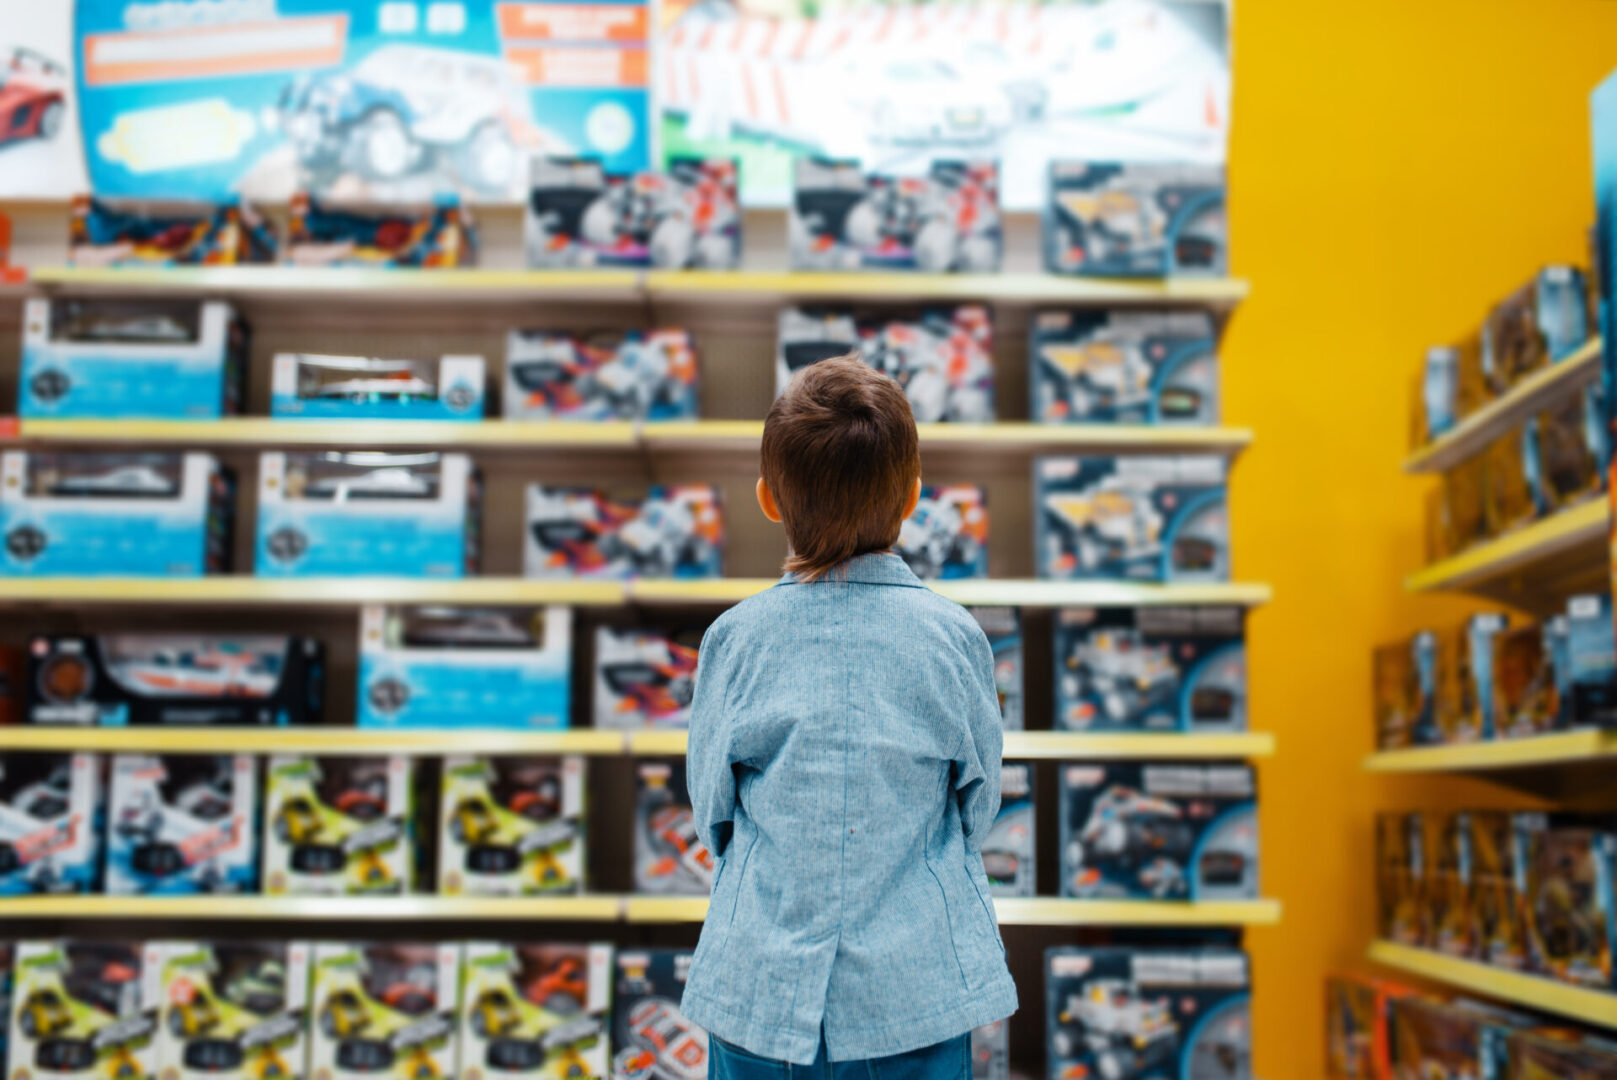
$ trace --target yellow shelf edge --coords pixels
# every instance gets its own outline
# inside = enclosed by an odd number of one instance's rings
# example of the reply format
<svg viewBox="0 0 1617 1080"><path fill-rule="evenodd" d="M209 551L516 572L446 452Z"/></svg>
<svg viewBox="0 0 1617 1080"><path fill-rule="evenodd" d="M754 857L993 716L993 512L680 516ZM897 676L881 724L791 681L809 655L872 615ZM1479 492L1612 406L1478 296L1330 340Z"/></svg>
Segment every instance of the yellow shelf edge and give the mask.
<svg viewBox="0 0 1617 1080"><path fill-rule="evenodd" d="M1108 279L1034 273L940 274L877 271L819 272L789 271L648 271L644 285L652 300L706 298L745 300L789 296L854 298L880 296L999 301L1025 303L1063 302L1077 304L1188 303L1231 305L1245 298L1250 288L1245 280L1228 278Z"/></svg>
<svg viewBox="0 0 1617 1080"><path fill-rule="evenodd" d="M393 421L375 420L335 421L258 417L234 417L211 421L129 421L23 420L19 426L19 440L25 442L92 443L157 443L184 447L209 446L256 447L349 445L370 446L418 446L482 448L512 447L613 448L632 450L640 446L634 423L529 422L494 419L479 421Z"/></svg>
<svg viewBox="0 0 1617 1080"><path fill-rule="evenodd" d="M940 594L967 606L1059 607L1064 606L1122 607L1172 605L1203 605L1258 606L1269 602L1273 593L1268 585L1252 583L1154 584L1107 581L1058 581L1038 579L977 579L933 582L929 584Z"/></svg>
<svg viewBox="0 0 1617 1080"><path fill-rule="evenodd" d="M1254 926L1279 924L1282 906L1278 900L1266 899L1239 901L1102 901L1044 897L1024 898L997 897L994 901L999 921L1004 925L1078 926Z"/></svg>
<svg viewBox="0 0 1617 1080"><path fill-rule="evenodd" d="M622 898L608 893L561 896L500 897L386 896L108 896L31 896L0 899L0 919L42 918L61 919L191 919L263 921L315 920L387 920L404 921L492 919L614 922L622 917Z"/></svg>
<svg viewBox="0 0 1617 1080"><path fill-rule="evenodd" d="M1573 507L1414 572L1405 578L1406 591L1419 592L1462 588L1493 580L1530 565L1584 545L1599 545L1600 561L1604 563L1609 513L1606 496L1600 493Z"/></svg>
<svg viewBox="0 0 1617 1080"><path fill-rule="evenodd" d="M81 268L69 266L38 268L31 273L33 283L49 287L76 288L170 289L177 291L215 291L243 294L287 295L343 293L414 294L445 293L461 298L465 294L485 293L517 299L528 293L575 292L621 294L625 300L637 299L643 291L643 274L634 270L604 270L558 271L490 268L426 269L395 267L307 267L277 264L271 265L198 268Z"/></svg>
<svg viewBox="0 0 1617 1080"><path fill-rule="evenodd" d="M153 726L115 728L31 725L0 725L0 750L52 750L57 751L173 753L218 753L223 746L233 752L257 754L299 754L386 753L416 756L463 754L620 755L627 745L623 732L592 729L540 732L506 729L387 730L334 727L184 728Z"/></svg>
<svg viewBox="0 0 1617 1080"><path fill-rule="evenodd" d="M1013 731L1004 733L1003 757L1008 760L1046 759L1069 760L1225 760L1270 757L1276 752L1276 738L1271 732L1256 732L1229 734L1124 733L1095 733L1052 731Z"/></svg>
<svg viewBox="0 0 1617 1080"><path fill-rule="evenodd" d="M1372 752L1362 762L1365 771L1384 773L1410 772L1417 773L1431 772L1514 769L1550 764L1569 764L1617 757L1617 732L1590 729L1540 736L1449 746L1432 746Z"/></svg>
<svg viewBox="0 0 1617 1080"><path fill-rule="evenodd" d="M1478 994L1577 1019L1605 1027L1617 1027L1617 993L1581 988L1540 976L1523 974L1451 957L1429 950L1379 940L1370 944L1369 955L1370 960L1407 973L1465 989Z"/></svg>
<svg viewBox="0 0 1617 1080"><path fill-rule="evenodd" d="M1099 450L1176 450L1202 449L1233 454L1250 445L1255 435L1250 428L1087 424L1060 425L1021 421L1005 421L981 424L957 423L931 423L917 425L922 449L1007 449L1034 452L1088 449Z"/></svg>
<svg viewBox="0 0 1617 1080"><path fill-rule="evenodd" d="M709 905L709 898L705 896L666 896L630 895L624 898L624 917L627 922L648 924L690 922L700 922L705 918Z"/></svg>
<svg viewBox="0 0 1617 1080"><path fill-rule="evenodd" d="M682 756L687 752L688 730L640 730L630 732L628 736L628 753L637 756Z"/></svg>
<svg viewBox="0 0 1617 1080"><path fill-rule="evenodd" d="M594 581L566 581L497 577L473 577L458 579L372 578L272 578L243 575L216 575L196 578L59 577L0 577L0 603L146 603L164 605L198 605L240 603L279 606L338 606L371 603L520 604L621 605L627 596L624 582Z"/></svg>

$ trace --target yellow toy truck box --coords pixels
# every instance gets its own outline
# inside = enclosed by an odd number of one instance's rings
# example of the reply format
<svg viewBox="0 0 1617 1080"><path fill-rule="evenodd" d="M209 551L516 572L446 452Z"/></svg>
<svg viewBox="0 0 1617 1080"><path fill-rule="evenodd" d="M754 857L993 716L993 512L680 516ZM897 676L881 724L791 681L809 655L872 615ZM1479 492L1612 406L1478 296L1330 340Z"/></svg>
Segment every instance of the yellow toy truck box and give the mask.
<svg viewBox="0 0 1617 1080"><path fill-rule="evenodd" d="M442 895L483 895L502 896L573 893L582 890L585 859L584 807L585 803L584 763L581 757L491 757L451 756L444 760L441 788L438 858L438 892Z"/></svg>
<svg viewBox="0 0 1617 1080"><path fill-rule="evenodd" d="M150 961L142 944L125 941L34 940L17 942L9 1042L10 1080L155 1080L158 1060L158 1001L148 995L142 969Z"/></svg>
<svg viewBox="0 0 1617 1080"><path fill-rule="evenodd" d="M314 945L311 1000L314 1017L308 1027L310 1080L454 1080L458 1075L459 984L461 944L365 943L322 942Z"/></svg>
<svg viewBox="0 0 1617 1080"><path fill-rule="evenodd" d="M267 895L356 895L397 894L409 891L414 869L412 761L402 756L323 757L276 754L270 758L265 784L262 878Z"/></svg>
<svg viewBox="0 0 1617 1080"><path fill-rule="evenodd" d="M578 1077L603 1078L609 1075L610 992L612 977L612 947L608 944L527 944L476 942L466 944L463 991L461 1080L561 1080Z"/></svg>
<svg viewBox="0 0 1617 1080"><path fill-rule="evenodd" d="M148 945L148 954L154 957L143 974L149 981L148 997L161 1002L161 1021L158 1034L160 1080L303 1080L306 1074L306 1036L311 944L302 942L172 941Z"/></svg>

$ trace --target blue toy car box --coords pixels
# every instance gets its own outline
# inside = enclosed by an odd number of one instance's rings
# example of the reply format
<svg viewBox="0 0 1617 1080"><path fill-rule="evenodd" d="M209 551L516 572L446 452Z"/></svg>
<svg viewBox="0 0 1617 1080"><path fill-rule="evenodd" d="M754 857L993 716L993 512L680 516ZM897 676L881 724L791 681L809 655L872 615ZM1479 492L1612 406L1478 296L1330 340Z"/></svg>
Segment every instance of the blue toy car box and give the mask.
<svg viewBox="0 0 1617 1080"><path fill-rule="evenodd" d="M1164 582L1220 582L1229 580L1230 562L1225 458L1210 455L1142 456L1109 457L1046 457L1035 460L1037 567L1040 577L1055 579L1095 579Z"/></svg>
<svg viewBox="0 0 1617 1080"><path fill-rule="evenodd" d="M612 729L683 728L688 727L701 634L698 630L668 631L646 628L622 629L598 625L595 636L593 710L595 727Z"/></svg>
<svg viewBox="0 0 1617 1080"><path fill-rule="evenodd" d="M634 830L634 884L637 891L645 893L707 896L711 889L715 867L713 855L697 836L687 783L685 760L639 761L636 768L636 810Z"/></svg>
<svg viewBox="0 0 1617 1080"><path fill-rule="evenodd" d="M612 1080L705 1080L709 1073L709 1034L684 1017L680 1006L693 955L690 950L670 949L622 949L615 955Z"/></svg>
<svg viewBox="0 0 1617 1080"><path fill-rule="evenodd" d="M92 196L75 196L70 223L69 262L76 267L216 266L273 263L277 255L277 242L273 231L251 206L241 203L194 208L183 215L176 210L156 216L131 207L114 207Z"/></svg>
<svg viewBox="0 0 1617 1080"><path fill-rule="evenodd" d="M476 266L478 247L477 232L470 213L451 198L431 207L385 211L328 206L313 197L299 193L292 199L286 258L293 265L319 267L390 267L448 269Z"/></svg>
<svg viewBox="0 0 1617 1080"><path fill-rule="evenodd" d="M1035 779L1032 765L1024 763L1004 763L1001 768L1001 802L999 811L982 844L981 855L991 894L995 896L1028 897L1036 895L1036 865L1034 806Z"/></svg>
<svg viewBox="0 0 1617 1080"><path fill-rule="evenodd" d="M416 861L413 760L399 756L338 757L276 754L269 759L265 772L261 850L263 892L267 895L398 895L411 891L415 879Z"/></svg>
<svg viewBox="0 0 1617 1080"><path fill-rule="evenodd" d="M515 330L508 333L503 400L505 418L514 420L635 421L654 422L695 419L698 414L698 359L690 333L681 328L581 336L563 333Z"/></svg>
<svg viewBox="0 0 1617 1080"><path fill-rule="evenodd" d="M99 759L93 755L76 753L8 753L0 756L0 896L96 892L100 883L103 798Z"/></svg>
<svg viewBox="0 0 1617 1080"><path fill-rule="evenodd" d="M461 990L460 1069L443 1075L494 1080L528 1080L550 1076L600 1080L609 1077L613 946L603 942L555 943L473 941L466 944Z"/></svg>
<svg viewBox="0 0 1617 1080"><path fill-rule="evenodd" d="M436 360L419 360L284 353L275 355L272 369L270 413L275 418L480 421L484 415L485 363L481 356L444 356Z"/></svg>
<svg viewBox="0 0 1617 1080"><path fill-rule="evenodd" d="M201 453L74 453L10 451L0 455L0 534L5 540L0 556L0 576L105 576L194 577L228 570L232 544L235 478L210 455Z"/></svg>
<svg viewBox="0 0 1617 1080"><path fill-rule="evenodd" d="M159 1053L164 1080L266 1080L302 1076L307 1034L311 943L299 941L192 941L149 943L148 954L156 953L155 975L161 980L163 1020L158 1029Z"/></svg>
<svg viewBox="0 0 1617 1080"><path fill-rule="evenodd" d="M1035 315L1031 337L1030 416L1044 423L1107 423L1181 425L1215 425L1220 417L1217 329L1209 312L1132 310L1043 312Z"/></svg>
<svg viewBox="0 0 1617 1080"><path fill-rule="evenodd" d="M152 1080L159 1075L158 1033L161 986L155 970L156 948L133 940L78 939L17 941L9 1049L12 1077L50 1076L55 1080Z"/></svg>
<svg viewBox="0 0 1617 1080"><path fill-rule="evenodd" d="M1570 598L1567 607L1567 681L1570 685L1572 722L1576 725L1617 726L1617 633L1614 628L1610 594L1592 594Z"/></svg>
<svg viewBox="0 0 1617 1080"><path fill-rule="evenodd" d="M966 484L924 486L915 510L901 525L899 536L893 549L921 579L952 579L988 577L988 535L989 519L986 492L982 487Z"/></svg>
<svg viewBox="0 0 1617 1080"><path fill-rule="evenodd" d="M1018 609L1010 607L977 607L968 609L987 637L994 660L994 674L1004 731L1019 731L1024 729L1023 687L1023 651L1020 615Z"/></svg>
<svg viewBox="0 0 1617 1080"><path fill-rule="evenodd" d="M34 298L26 301L17 411L24 419L215 419L238 412L251 341L250 328L227 303L166 300L103 300L91 298Z"/></svg>
<svg viewBox="0 0 1617 1080"><path fill-rule="evenodd" d="M592 489L529 485L526 496L525 576L539 578L705 578L722 576L725 537L721 491L710 484L654 486L643 500L619 503Z"/></svg>
<svg viewBox="0 0 1617 1080"><path fill-rule="evenodd" d="M257 763L250 755L166 755L118 754L112 760L108 790L105 892L119 895L255 893L258 865L257 807L258 803Z"/></svg>
<svg viewBox="0 0 1617 1080"><path fill-rule="evenodd" d="M357 723L361 728L506 728L520 730L561 730L569 725L569 678L571 670L571 609L559 605L540 609L398 608L368 606L362 612Z"/></svg>
<svg viewBox="0 0 1617 1080"><path fill-rule="evenodd" d="M1165 277L1181 275L1224 275L1227 271L1227 230L1225 216L1225 178L1222 166L1181 163L1102 163L1054 160L1049 167L1048 193L1042 224L1046 268L1051 272L1096 277Z"/></svg>
<svg viewBox="0 0 1617 1080"><path fill-rule="evenodd" d="M481 481L468 456L459 454L358 452L267 452L260 457L256 573L272 577L374 575L433 578L458 578L475 574L480 563Z"/></svg>
<svg viewBox="0 0 1617 1080"><path fill-rule="evenodd" d="M441 895L517 896L579 893L582 889L587 862L585 816L585 766L582 757L455 756L444 758L439 806L438 891Z"/></svg>

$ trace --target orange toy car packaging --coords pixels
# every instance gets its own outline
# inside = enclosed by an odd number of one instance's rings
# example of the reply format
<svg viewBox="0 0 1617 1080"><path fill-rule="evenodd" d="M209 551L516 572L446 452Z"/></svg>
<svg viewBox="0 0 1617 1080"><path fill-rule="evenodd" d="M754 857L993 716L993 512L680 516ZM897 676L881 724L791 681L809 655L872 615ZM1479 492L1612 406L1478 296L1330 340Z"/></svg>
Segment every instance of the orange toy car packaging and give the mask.
<svg viewBox="0 0 1617 1080"><path fill-rule="evenodd" d="M466 945L461 1000L461 1039L460 1076L465 1080L528 1080L533 1077L607 1077L610 1057L612 948L609 944L530 944L475 942Z"/></svg>
<svg viewBox="0 0 1617 1080"><path fill-rule="evenodd" d="M1415 991L1394 983L1353 973L1337 973L1326 978L1327 1075L1333 1080L1390 1080L1388 1033L1388 1004L1392 999L1409 995Z"/></svg>

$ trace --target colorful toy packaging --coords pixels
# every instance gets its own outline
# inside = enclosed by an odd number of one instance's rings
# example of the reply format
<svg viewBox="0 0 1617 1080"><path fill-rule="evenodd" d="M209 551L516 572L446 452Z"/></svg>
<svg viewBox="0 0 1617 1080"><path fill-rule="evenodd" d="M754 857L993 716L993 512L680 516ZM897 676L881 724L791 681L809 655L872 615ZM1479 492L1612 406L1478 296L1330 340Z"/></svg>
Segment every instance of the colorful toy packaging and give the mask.
<svg viewBox="0 0 1617 1080"><path fill-rule="evenodd" d="M1586 1037L1575 1041L1539 1035L1530 1031L1517 1030L1509 1034L1506 1053L1507 1067L1499 1080L1614 1080L1617 1076L1617 1045L1608 1040Z"/></svg>
<svg viewBox="0 0 1617 1080"><path fill-rule="evenodd" d="M1198 311L1118 311L1081 310L1039 313L1034 317L1030 347L1030 417L1046 423L1106 423L1186 425L1217 425L1220 415L1217 329L1210 313Z"/></svg>
<svg viewBox="0 0 1617 1080"><path fill-rule="evenodd" d="M707 895L711 889L715 867L713 856L697 836L687 787L685 761L646 761L638 764L634 846L635 860L634 884L637 891L647 893L691 895Z"/></svg>
<svg viewBox="0 0 1617 1080"><path fill-rule="evenodd" d="M0 1061L6 1061L8 1053L8 1042L13 1001L12 997L14 961L14 948L12 942L0 942L0 1017L4 1017L0 1022ZM1 269L4 261L0 261Z"/></svg>
<svg viewBox="0 0 1617 1080"><path fill-rule="evenodd" d="M695 419L698 415L698 359L690 333L682 329L669 328L581 337L564 333L512 330L508 335L503 399L505 418L516 420L638 421L655 422Z"/></svg>
<svg viewBox="0 0 1617 1080"><path fill-rule="evenodd" d="M1425 906L1423 918L1426 946L1448 955L1464 959L1476 958L1479 951L1476 936L1476 918L1473 910L1475 861L1472 854L1473 829L1467 813L1428 812L1422 813L1422 849L1425 855L1426 880L1423 885Z"/></svg>
<svg viewBox="0 0 1617 1080"><path fill-rule="evenodd" d="M275 755L269 759L265 781L263 849L263 888L267 895L398 894L409 890L414 874L414 816L411 760L403 757L323 757Z"/></svg>
<svg viewBox="0 0 1617 1080"><path fill-rule="evenodd" d="M1433 441L1454 427L1461 414L1458 406L1460 369L1460 349L1450 346L1433 346L1426 350L1423 365L1417 380L1416 406L1412 418L1411 448L1418 448Z"/></svg>
<svg viewBox="0 0 1617 1080"><path fill-rule="evenodd" d="M89 754L44 752L0 754L0 896L15 895L95 892L100 885L103 797L99 759Z"/></svg>
<svg viewBox="0 0 1617 1080"><path fill-rule="evenodd" d="M1566 671L1566 621L1564 617L1555 617L1541 624L1510 628L1497 633L1492 640L1490 703L1494 738L1528 737L1564 729L1571 704L1563 700L1564 675Z"/></svg>
<svg viewBox="0 0 1617 1080"><path fill-rule="evenodd" d="M530 1077L608 1077L612 948L609 944L529 944L472 942L466 945L463 975L460 1074L466 1080L525 1080Z"/></svg>
<svg viewBox="0 0 1617 1080"><path fill-rule="evenodd" d="M504 896L575 893L582 889L585 864L585 772L583 759L573 756L559 758L451 756L444 760L439 813L441 831L438 848L438 892L442 895L479 895Z"/></svg>
<svg viewBox="0 0 1617 1080"><path fill-rule="evenodd" d="M1376 712L1377 746L1383 750L1442 742L1442 731L1437 722L1438 648L1436 634L1424 630L1407 641L1379 647L1373 653L1373 694Z"/></svg>
<svg viewBox="0 0 1617 1080"><path fill-rule="evenodd" d="M1459 1001L1448 1004L1411 994L1388 1001L1390 1061L1394 1080L1460 1080L1497 1075L1491 1071L1494 1044L1502 1045L1514 1028L1533 1025L1531 1017L1470 1001Z"/></svg>
<svg viewBox="0 0 1617 1080"><path fill-rule="evenodd" d="M1391 1080L1389 1042L1387 1024L1388 1004L1392 999L1409 995L1415 991L1382 980L1349 973L1338 973L1326 978L1327 1076L1332 1080Z"/></svg>
<svg viewBox="0 0 1617 1080"><path fill-rule="evenodd" d="M994 675L1004 731L1021 731L1024 727L1023 685L1023 661L1021 623L1019 610L1011 607L978 607L968 609L987 637L994 659Z"/></svg>
<svg viewBox="0 0 1617 1080"><path fill-rule="evenodd" d="M1426 874L1424 825L1420 814L1381 813L1376 816L1377 892L1378 898L1378 933L1380 937L1400 944L1422 946L1428 942L1427 909L1425 900Z"/></svg>
<svg viewBox="0 0 1617 1080"><path fill-rule="evenodd" d="M1498 396L1532 372L1560 360L1584 344L1589 335L1589 320L1585 305L1586 292L1582 272L1572 266L1550 266L1538 272L1533 279L1494 307L1482 329L1482 367L1489 391Z"/></svg>
<svg viewBox="0 0 1617 1080"><path fill-rule="evenodd" d="M986 493L982 486L962 485L924 485L916 509L902 524L894 550L921 579L945 579L982 578L988 575L988 516Z"/></svg>
<svg viewBox="0 0 1617 1080"><path fill-rule="evenodd" d="M709 1035L684 1017L679 1007L693 954L686 949L620 950L615 957L616 975L613 1012L613 1045L616 1050L612 1063L611 1080L707 1080L709 1060Z"/></svg>
<svg viewBox="0 0 1617 1080"><path fill-rule="evenodd" d="M315 1019L309 1026L308 1076L333 1080L445 1080L457 1076L457 1040L460 1012L461 945L457 944L358 943L322 942L314 945L310 1000Z"/></svg>
<svg viewBox="0 0 1617 1080"><path fill-rule="evenodd" d="M139 944L123 941L32 940L16 943L9 1045L10 1075L19 1079L40 1074L66 1080L154 1080L158 1070L158 1030L159 988L147 975L148 956Z"/></svg>
<svg viewBox="0 0 1617 1080"><path fill-rule="evenodd" d="M1572 701L1571 714L1573 723L1607 727L1617 725L1617 633L1614 626L1610 594L1574 596L1568 601L1566 617L1566 679Z"/></svg>
<svg viewBox="0 0 1617 1080"><path fill-rule="evenodd" d="M1528 423L1526 433L1529 443L1528 461L1536 514L1545 516L1558 512L1600 492L1604 486L1604 464L1609 456L1606 435L1604 395L1598 383L1541 412Z"/></svg>
<svg viewBox="0 0 1617 1080"><path fill-rule="evenodd" d="M293 197L287 244L287 261L298 266L340 266L434 268L473 267L477 261L477 233L470 214L453 199L420 213L401 210L379 213L330 207L302 192Z"/></svg>
<svg viewBox="0 0 1617 1080"><path fill-rule="evenodd" d="M599 578L622 579L633 577L704 578L722 576L725 537L721 491L714 485L686 484L653 487L639 503L619 503L592 489L528 486L526 501L527 528L524 559L524 575L533 578Z"/></svg>
<svg viewBox="0 0 1617 1080"><path fill-rule="evenodd" d="M484 359L479 356L444 356L436 360L421 360L283 353L276 355L272 366L270 413L275 418L437 420L481 420L484 410Z"/></svg>
<svg viewBox="0 0 1617 1080"><path fill-rule="evenodd" d="M1163 277L1183 274L1224 275L1227 265L1227 233L1225 217L1225 181L1223 168L1215 165L1064 162L1050 162L1048 196L1042 224L1046 268L1051 272L1104 277Z"/></svg>
<svg viewBox="0 0 1617 1080"><path fill-rule="evenodd" d="M1524 843L1527 873L1522 898L1532 967L1562 981L1603 990L1614 988L1612 926L1617 900L1613 893L1614 872L1617 868L1617 833L1552 819L1549 828L1528 833Z"/></svg>
<svg viewBox="0 0 1617 1080"><path fill-rule="evenodd" d="M1489 537L1488 523L1484 511L1484 502L1488 457L1484 454L1466 460L1443 474L1442 489L1441 554L1446 555L1460 552Z"/></svg>
<svg viewBox="0 0 1617 1080"><path fill-rule="evenodd" d="M701 632L672 633L645 629L621 630L602 625L597 628L595 639L593 708L595 727L619 729L660 728L683 728L688 727Z"/></svg>
<svg viewBox="0 0 1617 1080"><path fill-rule="evenodd" d="M1494 678L1492 669L1495 638L1506 629L1505 616L1493 613L1472 615L1462 624L1440 634L1437 640L1437 719L1442 742L1451 744L1472 742L1496 737L1494 718Z"/></svg>
<svg viewBox="0 0 1617 1080"><path fill-rule="evenodd" d="M970 1038L970 1050L972 1067L971 1080L1010 1080L1008 1021L1002 1020L973 1029Z"/></svg>
<svg viewBox="0 0 1617 1080"><path fill-rule="evenodd" d="M1034 792L1033 766L1026 763L1008 763L1001 766L1001 800L1000 809L983 842L981 852L991 894L995 896L1030 897L1036 895Z"/></svg>
<svg viewBox="0 0 1617 1080"><path fill-rule="evenodd" d="M1483 522L1488 536L1497 536L1536 520L1537 513L1526 425L1521 425L1492 441L1482 457L1482 481Z"/></svg>
<svg viewBox="0 0 1617 1080"><path fill-rule="evenodd" d="M312 945L305 942L209 942L188 941L148 944L146 977L155 980L163 1018L157 1033L162 1076L174 1080L289 1080L305 1075L306 1034Z"/></svg>
<svg viewBox="0 0 1617 1080"><path fill-rule="evenodd" d="M23 722L26 716L28 685L26 678L28 663L27 653L23 649L0 644L0 726Z"/></svg>
<svg viewBox="0 0 1617 1080"><path fill-rule="evenodd" d="M1523 971L1530 965L1523 895L1534 836L1548 826L1542 814L1495 811L1471 811L1466 815L1471 831L1473 937L1478 958L1491 966Z"/></svg>
<svg viewBox="0 0 1617 1080"><path fill-rule="evenodd" d="M271 228L247 203L217 205L182 215L153 216L133 209L116 208L94 197L81 195L73 198L70 222L69 263L77 267L152 267L273 263L277 256L277 240Z"/></svg>
<svg viewBox="0 0 1617 1080"><path fill-rule="evenodd" d="M1058 579L1119 579L1145 581L1208 582L1228 580L1230 564L1228 520L1225 498L1226 459L1210 455L1180 456L1042 457L1035 461L1037 564L1040 577Z"/></svg>
<svg viewBox="0 0 1617 1080"><path fill-rule="evenodd" d="M929 272L998 272L1001 262L1003 242L999 200L999 169L992 161L933 161L924 177L865 173L856 161L801 157L795 161L794 190L789 219L789 258L793 270L915 270Z"/></svg>
<svg viewBox="0 0 1617 1080"><path fill-rule="evenodd" d="M109 894L167 894L250 893L256 891L258 866L258 790L256 761L248 755L156 755L118 754L112 759L108 801L105 890Z"/></svg>
<svg viewBox="0 0 1617 1080"><path fill-rule="evenodd" d="M522 608L387 607L368 605L362 610L357 725L362 728L507 728L521 730L560 730L569 726L569 682L572 659L572 610L566 607Z"/></svg>

